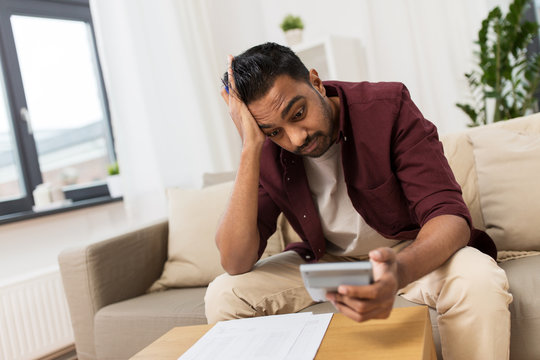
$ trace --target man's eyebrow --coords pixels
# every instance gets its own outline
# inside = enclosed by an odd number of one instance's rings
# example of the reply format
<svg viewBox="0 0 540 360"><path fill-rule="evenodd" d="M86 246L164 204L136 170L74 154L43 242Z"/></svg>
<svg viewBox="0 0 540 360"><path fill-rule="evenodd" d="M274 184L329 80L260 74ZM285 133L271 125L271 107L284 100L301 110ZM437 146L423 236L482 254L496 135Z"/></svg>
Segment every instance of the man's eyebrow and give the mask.
<svg viewBox="0 0 540 360"><path fill-rule="evenodd" d="M292 98L283 110L281 114L282 119L286 119L285 118L292 107L296 102L304 98L305 97L301 95L298 95L293 98L293 100Z"/></svg>
<svg viewBox="0 0 540 360"><path fill-rule="evenodd" d="M286 119L285 118L290 110L294 105L294 104L300 100L304 99L305 97L301 95L297 95L289 101L289 102L283 110L281 114L282 119ZM258 123L259 128L263 129L267 129L275 127L275 125L271 124L262 124Z"/></svg>

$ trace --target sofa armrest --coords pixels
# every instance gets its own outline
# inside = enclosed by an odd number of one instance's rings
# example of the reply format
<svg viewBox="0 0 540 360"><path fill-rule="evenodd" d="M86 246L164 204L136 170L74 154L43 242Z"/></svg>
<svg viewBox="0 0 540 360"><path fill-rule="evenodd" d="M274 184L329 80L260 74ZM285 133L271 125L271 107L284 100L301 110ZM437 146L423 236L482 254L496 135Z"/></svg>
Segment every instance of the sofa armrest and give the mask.
<svg viewBox="0 0 540 360"><path fill-rule="evenodd" d="M63 283L71 317L77 351L79 359L95 359L94 334L94 315L101 308L110 304L138 296L144 293L156 279L160 277L167 256L168 222L164 221L106 240L75 249L69 249L61 252L58 259Z"/></svg>

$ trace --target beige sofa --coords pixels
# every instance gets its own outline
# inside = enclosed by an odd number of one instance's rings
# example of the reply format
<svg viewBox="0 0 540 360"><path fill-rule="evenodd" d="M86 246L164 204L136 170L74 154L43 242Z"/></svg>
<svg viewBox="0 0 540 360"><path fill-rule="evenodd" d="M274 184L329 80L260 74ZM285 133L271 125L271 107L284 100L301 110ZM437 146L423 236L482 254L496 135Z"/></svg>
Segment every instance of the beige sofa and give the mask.
<svg viewBox="0 0 540 360"><path fill-rule="evenodd" d="M147 293L148 288L160 277L167 259L169 226L168 222L161 222L130 233L83 247L62 252L59 257L60 268L71 314L78 359L127 359L173 327L206 323L203 299L205 287L180 288L157 292ZM501 221L512 219L514 212L510 205L504 205L504 189L490 189L490 193L483 195L478 185L488 188L500 182L489 178L483 166L479 173L477 156L482 156L482 141L500 141L497 151L504 151L507 141L497 140L496 134L478 139L479 149L472 140L480 132L492 129L502 129L525 132L540 137L540 114L526 117L446 136L442 139L447 157L463 190L464 198L470 209L476 228L487 229L497 239L499 248L506 250L499 253L500 265L507 273L514 300L510 307L512 316L511 359L540 359L540 343L537 338L540 333L540 260L540 222L528 221L520 223L521 216L514 221L520 225L515 229L507 224L500 225L493 219L501 209L511 211ZM281 225L278 229L287 243L298 239L285 221L281 220ZM540 219L537 203L522 202L527 214ZM321 303L304 310L316 312L330 312L334 310L329 303ZM431 311L434 334L440 359L439 339L435 313ZM529 240L519 232L522 227L538 234L536 240ZM413 306L415 305L397 297L395 306ZM538 169L539 156L536 164L533 160L523 171ZM497 158L501 157L495 150L487 148L487 155ZM536 175L536 197L540 187L540 170ZM502 175L522 175L507 168ZM503 166L512 166L510 162L503 159ZM509 236L516 238L518 242L515 246ZM494 214L486 212L494 205ZM527 185L516 184L519 190ZM500 185L507 185L508 181L502 181Z"/></svg>

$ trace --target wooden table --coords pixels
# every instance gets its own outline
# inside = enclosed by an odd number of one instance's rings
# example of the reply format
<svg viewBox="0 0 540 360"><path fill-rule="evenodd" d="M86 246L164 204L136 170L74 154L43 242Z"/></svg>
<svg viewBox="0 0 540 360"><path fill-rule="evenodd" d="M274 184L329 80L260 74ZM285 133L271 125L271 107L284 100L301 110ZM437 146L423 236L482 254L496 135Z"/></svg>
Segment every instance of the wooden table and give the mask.
<svg viewBox="0 0 540 360"><path fill-rule="evenodd" d="M351 359L397 359L406 360L411 359L436 360L436 356L428 310L426 306L414 306L416 307L395 308L388 319L382 320L372 320L362 323L357 323L340 314L334 314L315 359L319 360L332 359L346 360ZM130 359L132 360L176 360L214 325L198 325L196 326L175 327Z"/></svg>

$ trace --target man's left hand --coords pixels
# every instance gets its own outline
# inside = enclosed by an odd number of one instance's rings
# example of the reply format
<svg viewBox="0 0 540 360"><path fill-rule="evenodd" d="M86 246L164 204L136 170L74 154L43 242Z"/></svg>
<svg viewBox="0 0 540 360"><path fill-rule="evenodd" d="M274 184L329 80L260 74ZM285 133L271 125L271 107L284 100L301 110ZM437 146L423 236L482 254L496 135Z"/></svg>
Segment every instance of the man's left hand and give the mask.
<svg viewBox="0 0 540 360"><path fill-rule="evenodd" d="M390 248L379 248L368 253L373 266L373 273L374 283L366 286L339 285L337 293L327 293L327 299L331 301L341 313L354 320L360 322L372 319L382 319L386 318L390 315L394 302L395 296L399 288L398 267L394 250Z"/></svg>

